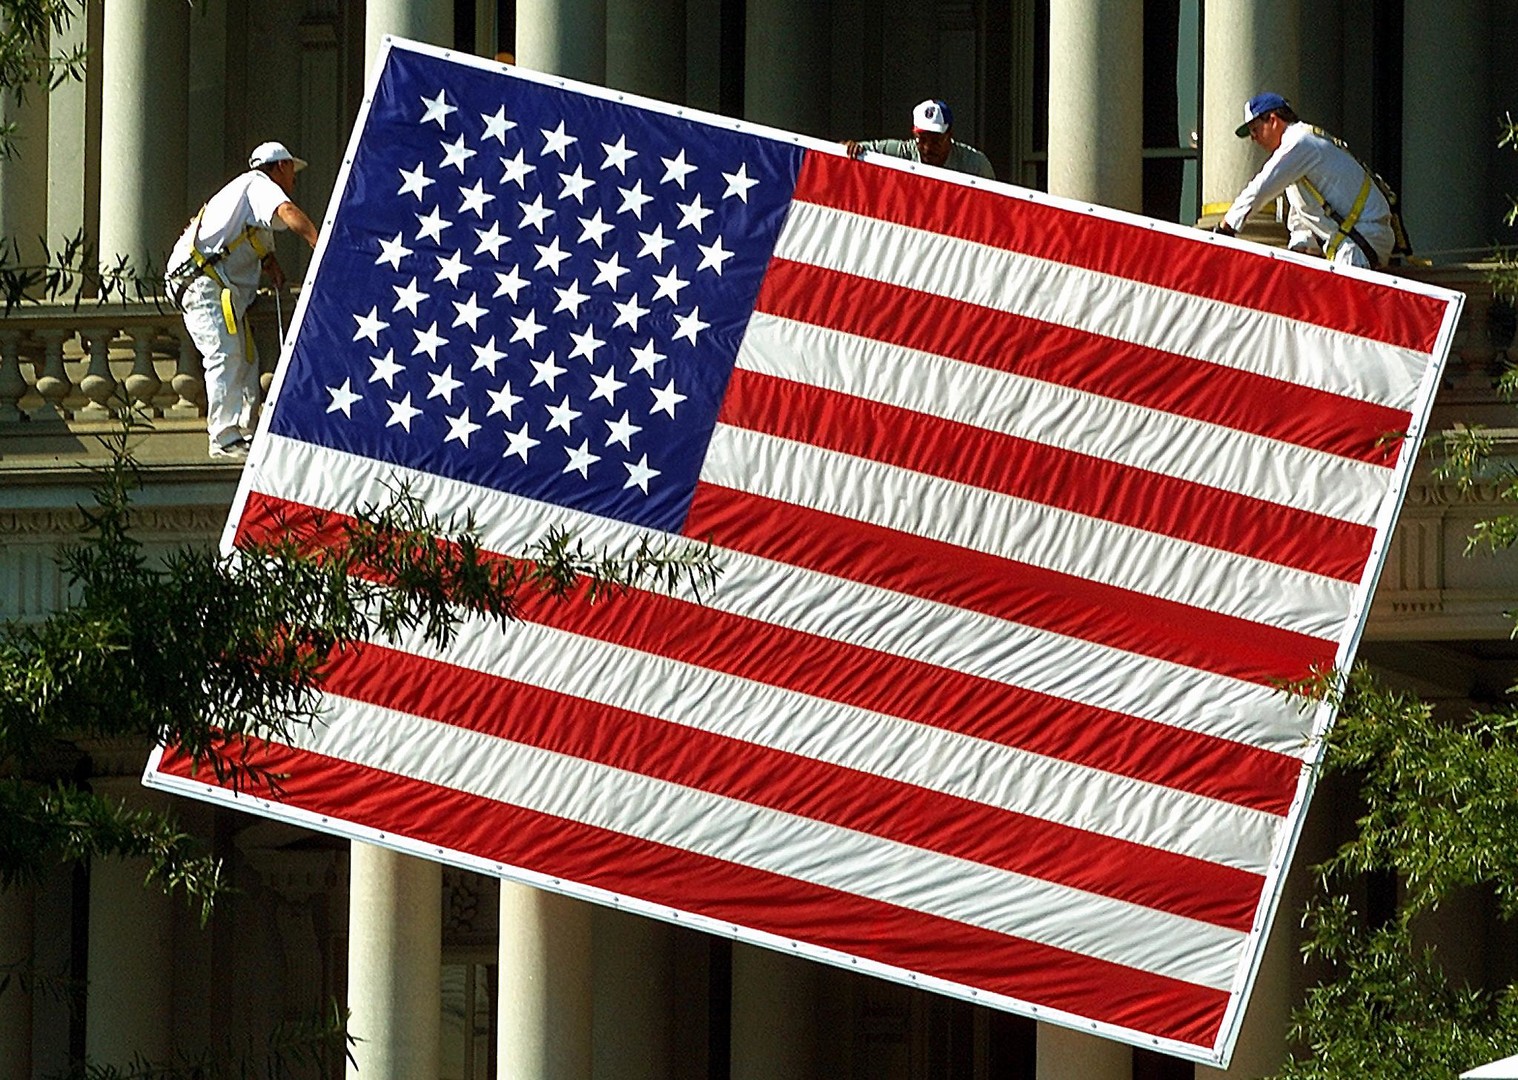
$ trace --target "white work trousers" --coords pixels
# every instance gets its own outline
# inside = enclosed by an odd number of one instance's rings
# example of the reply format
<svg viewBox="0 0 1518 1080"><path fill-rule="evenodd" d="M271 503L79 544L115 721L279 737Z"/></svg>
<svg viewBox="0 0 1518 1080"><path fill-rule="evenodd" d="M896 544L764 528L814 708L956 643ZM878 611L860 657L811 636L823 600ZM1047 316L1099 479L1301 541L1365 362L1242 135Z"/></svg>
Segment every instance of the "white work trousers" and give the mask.
<svg viewBox="0 0 1518 1080"><path fill-rule="evenodd" d="M237 333L230 332L222 307L222 287L207 275L201 275L187 286L182 303L186 329L202 357L207 399L207 429L211 447L230 445L242 438L242 428L251 426L253 413L258 401L259 384L257 367L242 312L236 312Z"/></svg>

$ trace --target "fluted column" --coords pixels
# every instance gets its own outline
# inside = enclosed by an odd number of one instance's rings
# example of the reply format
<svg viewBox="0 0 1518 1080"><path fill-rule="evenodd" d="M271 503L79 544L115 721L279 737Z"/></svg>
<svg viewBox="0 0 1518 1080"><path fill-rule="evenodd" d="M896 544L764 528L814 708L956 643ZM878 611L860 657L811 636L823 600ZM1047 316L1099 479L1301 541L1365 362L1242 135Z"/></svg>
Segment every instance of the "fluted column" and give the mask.
<svg viewBox="0 0 1518 1080"><path fill-rule="evenodd" d="M173 1047L172 991L175 958L172 927L173 901L157 882L146 883L148 860L103 858L92 860L90 868L87 972L89 983L86 1011L86 1050L93 1064L126 1067L137 1053L152 1061L170 1060ZM93 789L105 798L130 800L130 806L164 805L145 793L136 777L96 778Z"/></svg>
<svg viewBox="0 0 1518 1080"><path fill-rule="evenodd" d="M1204 218L1222 213L1263 162L1263 156L1251 140L1237 138L1234 133L1241 120L1244 102L1260 91L1274 90L1295 101L1300 77L1299 50L1300 0L1209 0L1204 23L1204 67L1201 147Z"/></svg>
<svg viewBox="0 0 1518 1080"><path fill-rule="evenodd" d="M437 1075L440 1060L442 891L440 865L369 844L354 842L350 849L348 999L351 1032L356 1039L348 1069L349 1080L406 1080Z"/></svg>
<svg viewBox="0 0 1518 1080"><path fill-rule="evenodd" d="M21 243L23 260L31 263L43 257L37 240L47 232L48 118L47 90L41 86L27 86L25 90L25 101L18 103L13 93L0 94L0 123L14 125L12 155L0 159L0 239ZM8 28L8 21L0 16L0 29Z"/></svg>
<svg viewBox="0 0 1518 1080"><path fill-rule="evenodd" d="M186 183L188 30L191 8L180 0L113 0L105 6L101 72L104 85L109 88L102 101L100 218L100 251L104 263L125 255L136 267L161 269L168 250L188 220Z"/></svg>
<svg viewBox="0 0 1518 1080"><path fill-rule="evenodd" d="M686 47L687 12L685 0L606 0L606 85L677 104L685 101L687 68Z"/></svg>
<svg viewBox="0 0 1518 1080"><path fill-rule="evenodd" d="M593 1071L593 1012L592 909L588 903L503 880L500 892L498 1041L499 1075L527 1080L589 1080Z"/></svg>
<svg viewBox="0 0 1518 1080"><path fill-rule="evenodd" d="M1142 210L1143 0L1052 0L1050 8L1049 192L1131 211Z"/></svg>
<svg viewBox="0 0 1518 1080"><path fill-rule="evenodd" d="M731 1080L806 1080L818 1074L819 1042L824 1036L818 1019L820 967L816 962L753 945L734 943L732 953Z"/></svg>
<svg viewBox="0 0 1518 1080"><path fill-rule="evenodd" d="M0 1080L31 1080L32 997L25 980L15 977L34 965L33 952L34 917L33 888L25 885L18 885L0 890L0 971L13 975L6 989L0 990Z"/></svg>
<svg viewBox="0 0 1518 1080"><path fill-rule="evenodd" d="M666 1080L675 1072L672 1047L675 992L673 928L657 920L600 906L592 910L593 948L594 1077L598 1080Z"/></svg>
<svg viewBox="0 0 1518 1080"><path fill-rule="evenodd" d="M607 70L607 0L518 0L516 18L516 61L523 66L597 84L605 83Z"/></svg>
<svg viewBox="0 0 1518 1080"><path fill-rule="evenodd" d="M85 78L64 82L47 95L48 114L47 238L54 247L82 231L92 237L98 234L100 106L102 101L100 56L92 50L85 64ZM63 55L90 43L91 27L98 43L102 24L102 5L92 4L83 12L76 12L62 31L52 36L52 52Z"/></svg>
<svg viewBox="0 0 1518 1080"><path fill-rule="evenodd" d="M830 138L830 30L829 5L812 0L747 0L745 27L744 117L748 120Z"/></svg>
<svg viewBox="0 0 1518 1080"><path fill-rule="evenodd" d="M1485 247L1498 229L1488 190L1495 120L1514 103L1489 101L1486 5L1478 0L1449 0L1436 4L1405 4L1403 97L1402 198L1410 210L1409 227L1418 248L1427 251ZM1451 261L1480 258L1483 252L1470 252Z"/></svg>
<svg viewBox="0 0 1518 1080"><path fill-rule="evenodd" d="M1046 1024L1039 1024L1036 1037L1036 1080L1132 1080L1132 1049L1123 1044L1082 1032Z"/></svg>
<svg viewBox="0 0 1518 1080"><path fill-rule="evenodd" d="M365 49L366 65L372 65L381 40L387 34L449 47L454 43L453 7L450 0L365 0Z"/></svg>

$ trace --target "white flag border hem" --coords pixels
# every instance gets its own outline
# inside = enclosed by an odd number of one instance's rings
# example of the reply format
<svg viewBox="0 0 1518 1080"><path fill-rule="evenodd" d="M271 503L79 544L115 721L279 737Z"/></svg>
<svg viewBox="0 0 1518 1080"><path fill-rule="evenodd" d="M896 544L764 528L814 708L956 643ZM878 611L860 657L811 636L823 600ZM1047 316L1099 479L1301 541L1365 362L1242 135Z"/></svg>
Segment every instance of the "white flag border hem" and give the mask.
<svg viewBox="0 0 1518 1080"><path fill-rule="evenodd" d="M1275 916L1321 762L1324 736L1333 721L1333 709L1320 704L1315 711L1311 749L1267 873L1260 907L1247 938L1246 955L1222 1019L1216 1043L1210 1048L1157 1036L754 930L552 877L204 783L157 773L163 749L152 752L144 776L145 785L533 886L880 977L1208 1065L1227 1067L1262 960L1265 936ZM1397 476L1376 516L1378 535L1350 610L1351 631L1344 636L1335 659L1341 670L1354 651L1364 630L1371 595L1384 565L1391 532L1405 495L1464 299L1462 294L1281 249L1273 249L1068 198L871 154L867 158L877 166L930 174L940 181L1004 193L1008 196L1200 242L1242 247L1258 257L1286 260L1322 273L1342 274L1446 302L1444 319L1411 412L1414 421L1396 467ZM341 162L307 276L317 276L378 87L391 51L407 51L755 136L773 139L825 154L846 156L839 144L504 64L494 60L386 35L374 60L364 97ZM270 445L270 422L312 294L303 290L287 330L250 459L235 494L220 547L229 554L265 448Z"/></svg>

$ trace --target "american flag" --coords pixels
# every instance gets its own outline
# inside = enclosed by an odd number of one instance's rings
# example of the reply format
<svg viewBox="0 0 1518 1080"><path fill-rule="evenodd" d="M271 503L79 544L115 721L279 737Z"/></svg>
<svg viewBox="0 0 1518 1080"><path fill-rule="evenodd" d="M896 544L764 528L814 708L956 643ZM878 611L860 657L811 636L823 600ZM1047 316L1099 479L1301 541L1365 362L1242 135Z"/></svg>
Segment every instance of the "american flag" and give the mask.
<svg viewBox="0 0 1518 1080"><path fill-rule="evenodd" d="M509 630L471 622L451 647L371 645L342 658L325 687L326 722L266 755L291 777L282 801L235 797L191 776L179 755L154 756L149 781L1031 1015L1203 1061L1226 1061L1309 794L1327 711L1303 711L1277 684L1350 659L1458 313L1460 296L913 165L848 161L837 146L394 41L361 117L228 534L230 544L265 535L312 508L348 513L402 479L443 518L475 512L490 550L512 555L555 526L612 550L650 533L713 540L724 574L709 598L638 592L601 606L533 602Z"/></svg>

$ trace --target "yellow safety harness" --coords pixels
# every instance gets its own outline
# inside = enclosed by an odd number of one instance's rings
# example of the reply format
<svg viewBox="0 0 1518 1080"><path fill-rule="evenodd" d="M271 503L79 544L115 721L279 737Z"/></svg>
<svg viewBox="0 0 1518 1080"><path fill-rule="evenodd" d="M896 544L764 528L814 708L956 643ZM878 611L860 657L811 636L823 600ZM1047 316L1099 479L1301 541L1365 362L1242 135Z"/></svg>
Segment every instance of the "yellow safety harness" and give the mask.
<svg viewBox="0 0 1518 1080"><path fill-rule="evenodd" d="M209 255L202 252L198 246L200 224L206 209L204 204L190 225L190 261L176 273L181 273L193 267L193 273L185 275L183 283L177 291L177 296L182 298L184 288L192 281L195 273L201 273L215 281L221 288L221 307L229 333L234 335L238 333L231 288L215 266L219 262L244 242L248 243L261 262L272 253L258 237L258 227L250 224L222 249Z"/></svg>
<svg viewBox="0 0 1518 1080"><path fill-rule="evenodd" d="M1345 240L1352 240L1366 256L1372 268L1378 267L1380 260L1370 245L1355 228L1363 212L1373 185L1371 174L1367 171L1349 213L1341 215L1330 205L1319 190L1304 175L1298 182L1324 209L1327 214L1336 222L1338 228L1325 246L1324 255L1331 262Z"/></svg>

